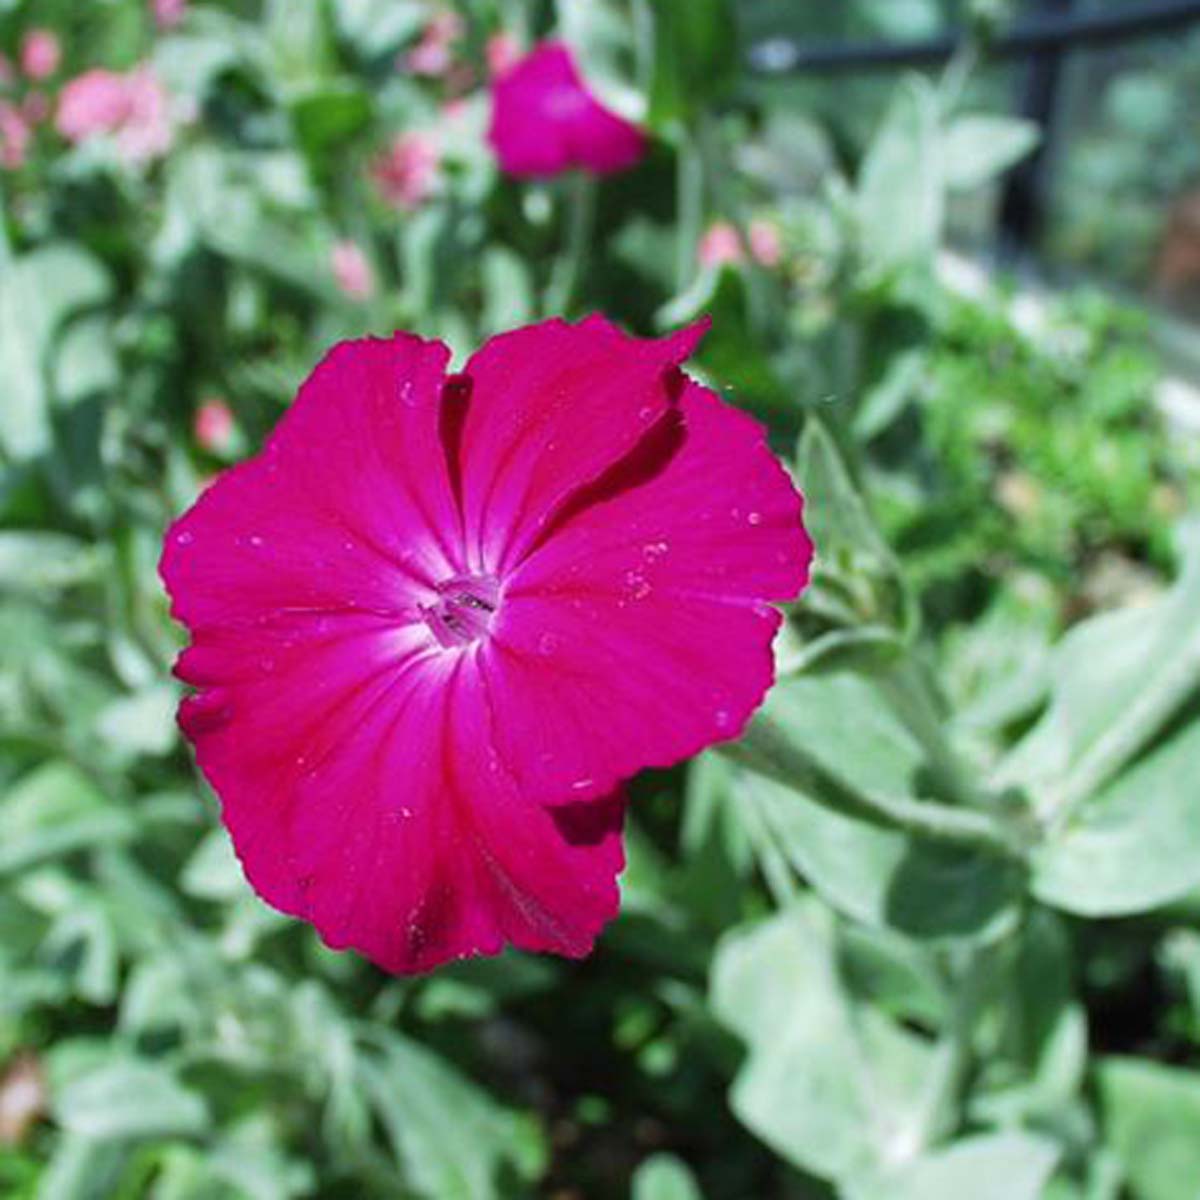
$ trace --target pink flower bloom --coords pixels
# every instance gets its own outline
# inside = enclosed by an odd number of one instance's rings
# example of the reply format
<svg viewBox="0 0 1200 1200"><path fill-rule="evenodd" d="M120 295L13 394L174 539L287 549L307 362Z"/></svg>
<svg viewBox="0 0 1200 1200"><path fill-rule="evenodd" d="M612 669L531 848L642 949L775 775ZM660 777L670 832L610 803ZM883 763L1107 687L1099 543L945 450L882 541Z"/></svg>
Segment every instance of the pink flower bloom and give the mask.
<svg viewBox="0 0 1200 1200"><path fill-rule="evenodd" d="M464 25L461 17L453 11L445 10L434 15L428 23L418 44L401 58L400 66L415 74L436 77L446 75L453 63L453 45L462 36Z"/></svg>
<svg viewBox="0 0 1200 1200"><path fill-rule="evenodd" d="M21 48L21 70L31 80L43 80L55 74L61 62L61 47L57 36L51 31L44 29L35 29L28 32L24 37Z"/></svg>
<svg viewBox="0 0 1200 1200"><path fill-rule="evenodd" d="M202 449L211 454L221 454L228 450L235 431L235 421L231 410L224 400L214 398L204 401L197 411L194 419L193 432L196 442Z"/></svg>
<svg viewBox="0 0 1200 1200"><path fill-rule="evenodd" d="M353 947L392 972L424 971L448 959L516 947L582 957L617 910L623 780L647 766L666 766L740 733L773 679L771 642L782 618L767 602L794 597L805 584L811 548L801 523L801 501L756 424L679 371L705 326L642 342L595 316L577 325L555 319L493 338L455 375L446 376L449 349L406 334L339 344L315 370L259 456L225 473L167 533L160 571L191 640L176 673L197 689L180 712L250 882L270 905L311 922L332 948Z"/></svg>
<svg viewBox="0 0 1200 1200"><path fill-rule="evenodd" d="M185 17L188 6L188 0L151 0L154 19L157 26L160 30L168 30L181 24Z"/></svg>
<svg viewBox="0 0 1200 1200"><path fill-rule="evenodd" d="M334 244L331 254L331 268L338 287L348 298L361 301L369 299L374 293L374 279L370 264L362 250L355 242L348 240L340 240Z"/></svg>
<svg viewBox="0 0 1200 1200"><path fill-rule="evenodd" d="M490 36L486 44L485 53L488 70L492 78L496 79L505 74L520 58L520 44L512 34L502 31Z"/></svg>
<svg viewBox="0 0 1200 1200"><path fill-rule="evenodd" d="M142 163L165 154L173 141L167 94L150 67L144 64L125 74L97 68L86 72L68 83L60 95L56 124L59 132L72 143L81 143L103 135L113 136L119 153L129 163Z"/></svg>
<svg viewBox="0 0 1200 1200"><path fill-rule="evenodd" d="M566 45L556 42L544 42L492 83L492 113L489 140L505 173L520 177L547 177L578 167L599 174L621 171L636 164L644 154L645 138L638 128L601 105L588 90Z"/></svg>
<svg viewBox="0 0 1200 1200"><path fill-rule="evenodd" d="M748 238L753 256L763 267L774 268L780 264L783 250L781 237L777 226L766 220L758 219L751 222L748 231Z"/></svg>
<svg viewBox="0 0 1200 1200"><path fill-rule="evenodd" d="M724 221L719 221L710 226L701 239L697 253L701 266L711 267L742 262L744 257L741 240L733 225ZM750 223L746 234L754 260L765 267L772 268L778 266L782 256L782 244L778 229L767 220L757 219Z"/></svg>
<svg viewBox="0 0 1200 1200"><path fill-rule="evenodd" d="M713 267L728 263L736 263L742 260L742 250L740 240L734 226L728 222L720 221L711 225L703 235L698 246L697 255L701 266Z"/></svg>
<svg viewBox="0 0 1200 1200"><path fill-rule="evenodd" d="M24 165L32 135L30 128L25 117L19 108L5 101L0 101L0 167L9 170L15 170Z"/></svg>
<svg viewBox="0 0 1200 1200"><path fill-rule="evenodd" d="M424 203L436 189L440 156L438 145L430 135L418 132L411 132L397 136L387 150L378 156L372 165L371 172L379 192L387 203L399 209L412 210Z"/></svg>

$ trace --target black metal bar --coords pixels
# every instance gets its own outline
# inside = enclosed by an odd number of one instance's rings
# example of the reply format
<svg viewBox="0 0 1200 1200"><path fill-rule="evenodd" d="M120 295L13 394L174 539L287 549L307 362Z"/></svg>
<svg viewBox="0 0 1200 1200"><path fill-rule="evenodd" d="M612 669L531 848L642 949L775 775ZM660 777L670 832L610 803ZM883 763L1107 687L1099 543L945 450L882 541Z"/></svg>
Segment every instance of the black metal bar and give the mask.
<svg viewBox="0 0 1200 1200"><path fill-rule="evenodd" d="M1100 13L1088 13L1055 18L1042 17L1026 19L988 42L988 57L1009 58L1123 41L1163 33L1200 21L1200 0L1155 0L1140 7ZM747 56L750 68L759 74L780 75L934 65L947 60L968 37L966 31L909 42L812 44L784 37L766 39L750 47Z"/></svg>
<svg viewBox="0 0 1200 1200"><path fill-rule="evenodd" d="M1036 247L1045 225L1050 183L1048 169L1056 148L1058 97L1069 44L1057 42L1032 52L1023 66L1019 107L1022 115L1038 125L1043 133L1037 149L1008 173L1001 196L999 222L1002 249L1008 256ZM1070 19L1076 0L1024 0L1032 20L1061 23Z"/></svg>

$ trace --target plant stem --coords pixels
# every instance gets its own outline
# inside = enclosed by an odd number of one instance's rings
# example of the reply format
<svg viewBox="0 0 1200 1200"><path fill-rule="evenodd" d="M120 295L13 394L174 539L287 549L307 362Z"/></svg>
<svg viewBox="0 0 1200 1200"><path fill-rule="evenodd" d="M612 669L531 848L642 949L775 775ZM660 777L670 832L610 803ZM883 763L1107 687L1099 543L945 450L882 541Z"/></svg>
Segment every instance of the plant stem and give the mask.
<svg viewBox="0 0 1200 1200"><path fill-rule="evenodd" d="M748 767L797 789L813 800L843 814L856 812L866 819L925 838L980 848L1008 857L1022 858L1029 846L1024 833L996 815L982 811L893 796L865 789L853 788L833 776L824 767L793 742L777 723L760 713L740 741L721 747L722 751Z"/></svg>
<svg viewBox="0 0 1200 1200"><path fill-rule="evenodd" d="M703 219L704 197L704 173L702 156L691 132L687 130L682 137L677 154L677 204L678 224L676 258L676 293L682 294L691 282L695 273L697 252Z"/></svg>
<svg viewBox="0 0 1200 1200"><path fill-rule="evenodd" d="M893 711L924 750L930 770L944 796L970 808L982 806L981 794L974 782L969 769L962 762L948 739L944 720L931 693L931 687L919 664L909 655L893 669L874 677Z"/></svg>
<svg viewBox="0 0 1200 1200"><path fill-rule="evenodd" d="M566 315L572 308L587 264L594 225L596 192L595 179L586 172L580 170L572 173L565 196L566 218L566 240L563 252L556 263L547 298L547 307L550 315Z"/></svg>

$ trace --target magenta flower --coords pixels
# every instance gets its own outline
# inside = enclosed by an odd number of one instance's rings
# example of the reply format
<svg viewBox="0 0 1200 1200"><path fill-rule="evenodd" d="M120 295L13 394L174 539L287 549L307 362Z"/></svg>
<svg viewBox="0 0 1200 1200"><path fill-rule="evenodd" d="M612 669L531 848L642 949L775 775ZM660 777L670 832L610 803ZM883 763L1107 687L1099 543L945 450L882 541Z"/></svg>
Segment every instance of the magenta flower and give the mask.
<svg viewBox="0 0 1200 1200"><path fill-rule="evenodd" d="M440 151L437 143L430 134L414 131L397 136L386 150L377 156L371 166L371 174L382 198L394 208L410 211L419 207L433 195L437 188L440 162Z"/></svg>
<svg viewBox="0 0 1200 1200"><path fill-rule="evenodd" d="M375 291L374 277L370 264L361 248L353 240L338 240L332 247L330 259L332 273L339 289L347 298L358 301L369 300Z"/></svg>
<svg viewBox="0 0 1200 1200"><path fill-rule="evenodd" d="M638 128L603 106L588 90L566 45L548 40L492 80L492 112L489 139L504 172L517 177L549 177L576 167L601 175L628 169L642 159L646 138Z"/></svg>
<svg viewBox="0 0 1200 1200"><path fill-rule="evenodd" d="M27 78L36 81L44 80L55 74L59 67L62 55L59 39L52 31L45 29L33 29L26 34L22 42L20 59L22 71Z"/></svg>
<svg viewBox="0 0 1200 1200"><path fill-rule="evenodd" d="M198 691L181 706L181 723L214 790L248 878L267 903L311 922L331 947L353 947L393 972L422 971L452 958L515 947L581 957L618 908L623 781L645 767L668 765L740 733L773 679L771 642L781 618L768 601L794 598L805 584L811 549L801 523L801 500L755 423L678 370L704 332L701 325L658 341L636 340L595 316L575 326L556 319L492 338L457 375L447 375L448 348L404 334L337 345L315 371L259 456L222 475L168 531L160 568L177 616L193 634L176 672Z"/></svg>

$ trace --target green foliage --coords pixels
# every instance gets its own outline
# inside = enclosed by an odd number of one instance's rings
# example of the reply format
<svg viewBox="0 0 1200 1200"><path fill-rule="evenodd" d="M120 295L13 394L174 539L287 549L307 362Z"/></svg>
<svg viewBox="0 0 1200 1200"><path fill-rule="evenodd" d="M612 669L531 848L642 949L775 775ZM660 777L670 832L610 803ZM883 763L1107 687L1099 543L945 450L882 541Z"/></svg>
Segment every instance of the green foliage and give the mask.
<svg viewBox="0 0 1200 1200"><path fill-rule="evenodd" d="M45 1200L559 1196L792 1200L1196 1200L1200 1138L1200 651L1195 439L1160 416L1146 320L1088 294L1034 301L1014 283L963 292L943 251L950 215L1034 147L1027 123L984 110L958 64L941 79L766 83L743 70L744 47L767 36L928 36L963 7L934 0L813 6L758 0L462 0L452 79L395 70L434 14L425 0L195 0L179 28L155 33L142 1L0 3L0 49L11 60L35 24L61 34L68 75L151 60L173 97L174 143L162 162L128 163L113 144L71 147L43 123L21 164L0 175L0 1195ZM776 648L779 681L743 739L632 785L622 914L585 964L509 955L395 981L266 907L249 889L172 717L181 690L169 673L180 639L154 571L164 527L214 472L254 451L322 351L335 339L404 328L448 339L459 356L489 334L546 315L552 296L649 333L708 312L715 324L696 362L706 381L758 416L803 489L817 554L810 588L787 614ZM595 224L579 226L580 189L502 179L486 147L485 41L502 29L519 37L563 36L604 98L644 118L653 140L645 163L595 186ZM1172 153L1163 178L1190 161L1170 94L1144 74L1113 89L1105 120ZM441 154L434 192L409 212L388 208L369 167L396 134L432 134ZM368 298L339 289L330 250L351 238L375 275ZM699 265L696 239L717 219L732 223L743 261ZM213 397L228 402L236 428L221 446L197 438L196 412ZM779 236L778 262L746 253L763 222Z"/></svg>

